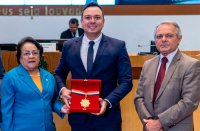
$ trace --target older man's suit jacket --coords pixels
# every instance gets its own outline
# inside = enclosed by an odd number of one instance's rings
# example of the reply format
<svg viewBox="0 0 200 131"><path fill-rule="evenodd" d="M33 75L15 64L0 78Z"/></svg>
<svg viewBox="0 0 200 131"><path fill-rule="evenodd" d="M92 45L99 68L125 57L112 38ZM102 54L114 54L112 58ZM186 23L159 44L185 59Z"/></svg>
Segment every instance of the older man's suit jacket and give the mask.
<svg viewBox="0 0 200 131"><path fill-rule="evenodd" d="M103 115L99 116L94 116L94 120L95 124L100 125L112 123L120 123L121 121L120 100L126 96L128 92L132 89L132 71L129 57L127 53L124 40L122 41L103 35L98 49L91 73L89 77L85 69L80 56L80 50L83 36L69 40L69 41L64 42L63 47L62 55L54 76L55 76L58 85L59 91L62 87L66 87L65 82L68 72L71 71L72 77L74 79L101 79L101 92L100 96L101 98L109 100L113 108L107 110ZM84 113L71 113L68 120L70 124L83 124L87 119L90 114Z"/></svg>
<svg viewBox="0 0 200 131"><path fill-rule="evenodd" d="M43 90L41 94L39 90L32 79L29 74L24 67L20 64L19 66L6 73L3 79L1 87L2 99L1 97L2 115L3 121L1 124L1 131L56 131L55 125L53 122L53 117L52 110L56 112L60 116L64 117L64 115L60 113L60 111L63 105L60 101L57 100L57 96L58 96L55 78L48 72L40 68L40 74Z"/></svg>
<svg viewBox="0 0 200 131"><path fill-rule="evenodd" d="M64 31L61 33L60 39L69 39L73 38L72 34L70 30L71 29L68 29ZM80 36L84 33L84 30L81 28L78 28L79 37Z"/></svg>
<svg viewBox="0 0 200 131"><path fill-rule="evenodd" d="M136 96L134 101L137 112L141 120L144 125L143 119L147 119L151 117L155 119L159 119L165 131L193 131L193 113L197 108L199 103L200 97L200 61L190 57L182 53L178 50L171 63L166 73L161 86L154 104L153 103L154 90L157 68L158 68L159 56L145 62L142 71L136 93Z"/></svg>

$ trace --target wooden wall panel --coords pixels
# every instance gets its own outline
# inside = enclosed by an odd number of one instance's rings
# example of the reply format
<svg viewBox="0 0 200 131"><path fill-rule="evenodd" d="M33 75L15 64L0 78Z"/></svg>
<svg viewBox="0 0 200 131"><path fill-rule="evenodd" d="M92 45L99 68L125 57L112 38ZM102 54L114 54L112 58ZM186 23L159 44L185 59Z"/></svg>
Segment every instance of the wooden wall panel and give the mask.
<svg viewBox="0 0 200 131"><path fill-rule="evenodd" d="M187 55L191 55L189 56L196 55L200 55L200 51L180 51L183 53Z"/></svg>
<svg viewBox="0 0 200 131"><path fill-rule="evenodd" d="M134 100L137 87L138 83L138 80L133 80L133 87L131 91L126 97L125 95L125 98L120 102L121 106L122 118L122 127L123 131L142 131L143 126L142 123L141 123L137 113L135 109Z"/></svg>
<svg viewBox="0 0 200 131"><path fill-rule="evenodd" d="M2 50L2 59L4 64L5 72L7 72L14 68L14 67L18 66L16 55L16 52L3 52Z"/></svg>

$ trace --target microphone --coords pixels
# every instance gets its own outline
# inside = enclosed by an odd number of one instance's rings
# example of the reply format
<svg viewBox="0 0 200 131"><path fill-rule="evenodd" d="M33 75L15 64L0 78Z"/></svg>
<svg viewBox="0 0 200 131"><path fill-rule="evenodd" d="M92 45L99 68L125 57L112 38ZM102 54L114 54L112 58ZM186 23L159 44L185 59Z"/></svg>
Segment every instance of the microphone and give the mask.
<svg viewBox="0 0 200 131"><path fill-rule="evenodd" d="M155 45L138 45L138 47L150 46L157 46Z"/></svg>

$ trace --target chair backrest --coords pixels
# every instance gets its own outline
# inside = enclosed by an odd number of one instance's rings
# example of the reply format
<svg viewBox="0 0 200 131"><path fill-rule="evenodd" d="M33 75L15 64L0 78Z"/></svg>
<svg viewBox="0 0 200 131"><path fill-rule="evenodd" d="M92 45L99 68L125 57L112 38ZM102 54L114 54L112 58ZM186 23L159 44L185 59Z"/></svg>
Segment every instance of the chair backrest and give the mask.
<svg viewBox="0 0 200 131"><path fill-rule="evenodd" d="M2 58L1 51L1 46L0 49L0 79L4 79L3 78L5 71L5 70Z"/></svg>
<svg viewBox="0 0 200 131"><path fill-rule="evenodd" d="M0 43L1 50L12 51L16 51L17 47L17 44L13 43Z"/></svg>
<svg viewBox="0 0 200 131"><path fill-rule="evenodd" d="M157 52L159 55L160 53L157 49L155 45L157 45L154 43L156 42L152 40L151 42L150 40L150 52L155 53L153 52Z"/></svg>

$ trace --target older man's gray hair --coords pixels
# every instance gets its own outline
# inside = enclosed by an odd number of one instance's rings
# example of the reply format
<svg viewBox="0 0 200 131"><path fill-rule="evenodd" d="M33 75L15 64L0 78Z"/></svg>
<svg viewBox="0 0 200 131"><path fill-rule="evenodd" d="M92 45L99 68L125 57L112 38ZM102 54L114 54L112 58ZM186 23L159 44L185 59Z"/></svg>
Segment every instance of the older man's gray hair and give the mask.
<svg viewBox="0 0 200 131"><path fill-rule="evenodd" d="M156 26L156 27L154 31L154 40L156 37L156 32L159 26L165 24L169 24L174 25L176 29L176 33L177 37L180 37L182 34L181 30L179 26L176 22L172 21L165 21Z"/></svg>

